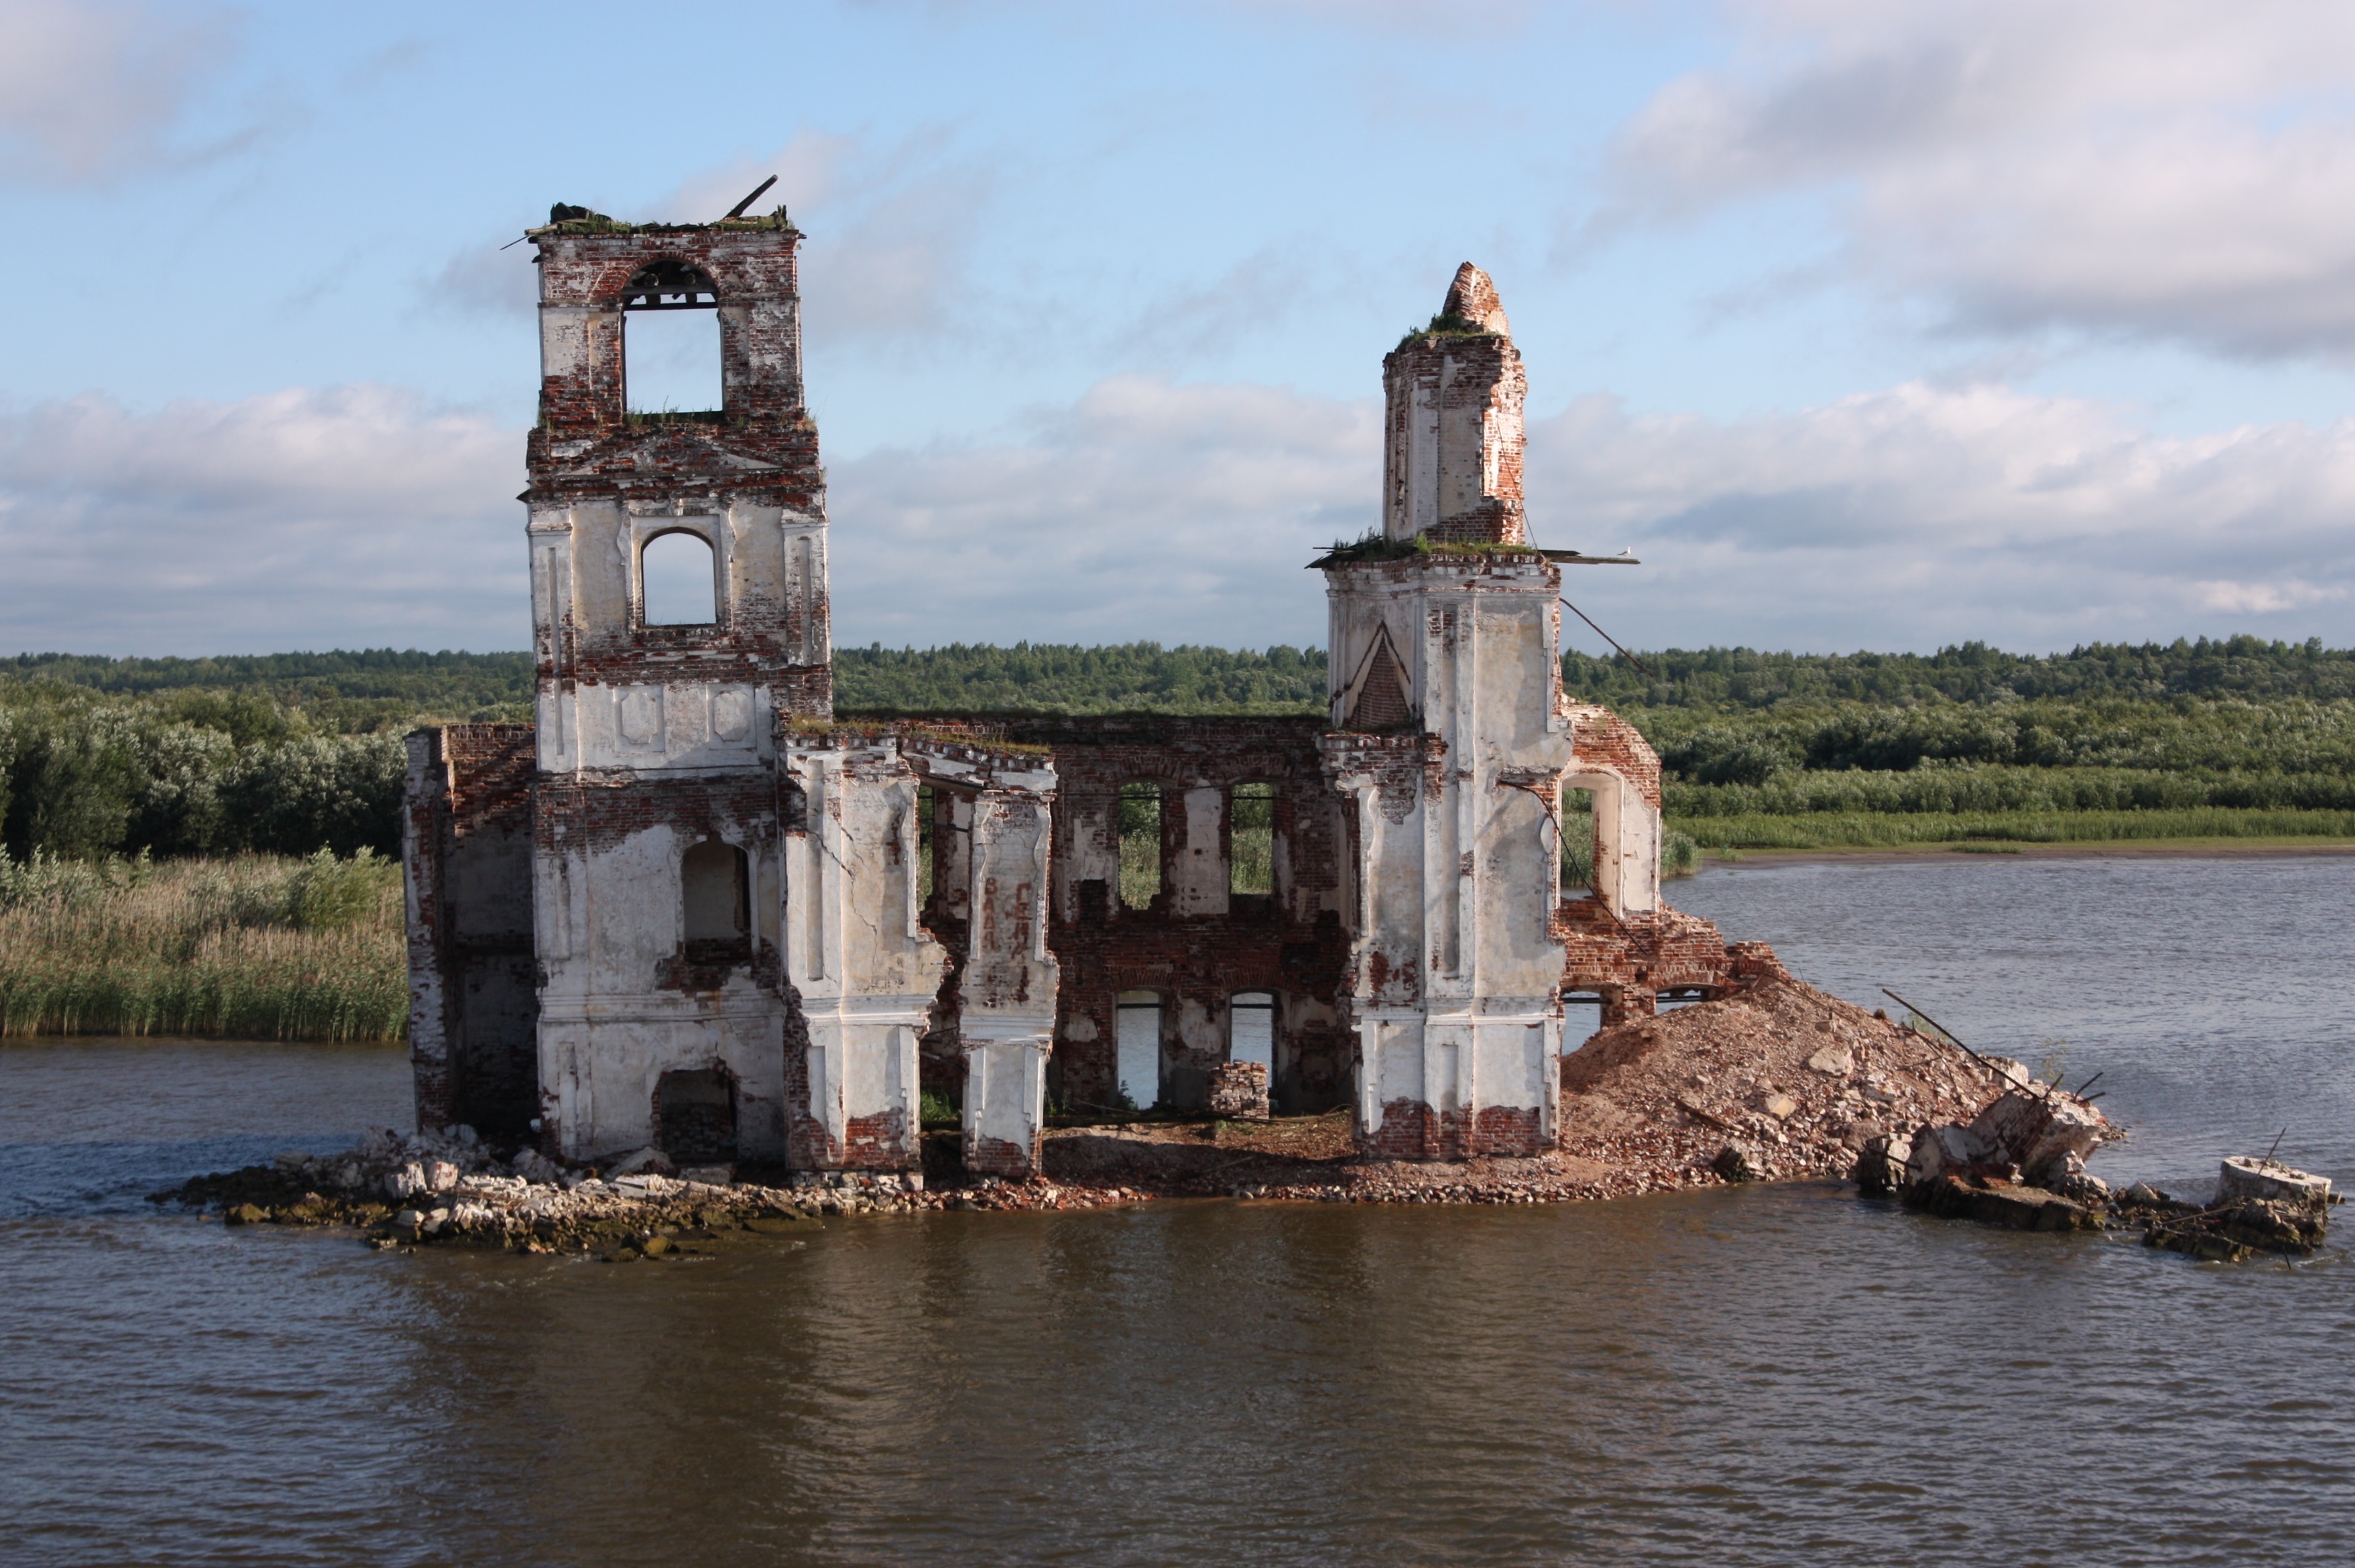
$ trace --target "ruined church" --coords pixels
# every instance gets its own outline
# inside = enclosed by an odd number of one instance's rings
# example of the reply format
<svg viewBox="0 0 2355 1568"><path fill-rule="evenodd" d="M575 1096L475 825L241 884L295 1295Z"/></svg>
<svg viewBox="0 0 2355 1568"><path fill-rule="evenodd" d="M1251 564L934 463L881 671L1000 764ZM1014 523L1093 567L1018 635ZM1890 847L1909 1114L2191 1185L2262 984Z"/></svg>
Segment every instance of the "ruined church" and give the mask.
<svg viewBox="0 0 2355 1568"><path fill-rule="evenodd" d="M654 1145L682 1164L741 1161L814 1171L920 1171L920 1096L957 1106L966 1169L1017 1179L1040 1170L1050 1104L1086 1113L1135 1104L1195 1111L1263 1094L1286 1115L1350 1106L1359 1149L1390 1159L1539 1154L1557 1139L1569 998L1600 999L1606 1025L1737 984L1749 953L1661 901L1659 763L1641 736L1611 711L1565 696L1558 656L1562 570L1596 559L1530 543L1522 505L1524 374L1497 290L1467 262L1433 321L1387 356L1380 531L1320 559L1329 609L1327 712L1302 718L838 715L831 685L826 479L804 388L796 230L783 210L706 224L630 224L562 206L536 229L542 373L524 502L537 667L534 723L444 725L410 737L405 831L413 1061L421 1125L461 1124L579 1160ZM629 322L667 309L717 315L722 406L682 413L633 413L626 392ZM687 620L649 615L648 559L668 551L709 572L707 608ZM1592 821L1592 890L1561 888L1562 829Z"/></svg>

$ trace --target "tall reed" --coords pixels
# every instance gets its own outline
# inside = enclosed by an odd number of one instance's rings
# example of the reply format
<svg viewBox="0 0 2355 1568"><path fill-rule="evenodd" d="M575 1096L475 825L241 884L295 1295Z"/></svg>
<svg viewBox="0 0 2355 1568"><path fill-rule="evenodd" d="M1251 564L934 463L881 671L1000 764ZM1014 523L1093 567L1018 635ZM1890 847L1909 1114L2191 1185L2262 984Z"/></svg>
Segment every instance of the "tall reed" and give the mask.
<svg viewBox="0 0 2355 1568"><path fill-rule="evenodd" d="M58 1033L175 1034L332 1041L399 1040L404 1032L408 1001L399 865L365 852L347 861L323 851L308 859L270 856L186 861L0 859L0 1036Z"/></svg>

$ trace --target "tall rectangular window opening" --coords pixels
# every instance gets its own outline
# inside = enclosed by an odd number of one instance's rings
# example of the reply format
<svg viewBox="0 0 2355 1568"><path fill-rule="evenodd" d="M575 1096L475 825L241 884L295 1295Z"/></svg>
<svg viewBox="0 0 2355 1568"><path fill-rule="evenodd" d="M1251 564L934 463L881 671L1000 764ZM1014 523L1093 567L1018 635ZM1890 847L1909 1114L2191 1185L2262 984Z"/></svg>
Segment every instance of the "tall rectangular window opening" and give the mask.
<svg viewBox="0 0 2355 1568"><path fill-rule="evenodd" d="M1571 787L1561 790L1558 819L1561 836L1561 889L1565 895L1587 892L1593 887L1594 841L1592 791L1583 788Z"/></svg>
<svg viewBox="0 0 2355 1568"><path fill-rule="evenodd" d="M676 530L654 535L640 548L640 560L643 618L645 625L706 625L717 624L718 596L715 554L709 543L698 533Z"/></svg>
<svg viewBox="0 0 2355 1568"><path fill-rule="evenodd" d="M1273 892L1274 785L1264 782L1235 784L1230 792L1230 892L1236 894L1268 894Z"/></svg>
<svg viewBox="0 0 2355 1568"><path fill-rule="evenodd" d="M689 848L683 858L680 873L685 942L692 947L741 949L749 948L750 930L749 865L743 849L709 837Z"/></svg>
<svg viewBox="0 0 2355 1568"><path fill-rule="evenodd" d="M716 291L709 277L690 263L666 259L651 264L633 277L623 292L623 382L627 412L641 418L720 411L724 400Z"/></svg>
<svg viewBox="0 0 2355 1568"><path fill-rule="evenodd" d="M1147 991L1123 991L1116 997L1117 1091L1123 1101L1139 1109L1150 1109L1159 1098L1161 1044L1161 1000L1157 993Z"/></svg>
<svg viewBox="0 0 2355 1568"><path fill-rule="evenodd" d="M1234 994L1230 1002L1229 1060L1233 1062L1249 1062L1262 1065L1273 1074L1273 1023L1275 998L1270 992L1251 991Z"/></svg>
<svg viewBox="0 0 2355 1568"><path fill-rule="evenodd" d="M1120 902L1125 908L1143 911L1162 890L1162 787L1156 783L1134 783L1121 785L1117 807L1120 869Z"/></svg>

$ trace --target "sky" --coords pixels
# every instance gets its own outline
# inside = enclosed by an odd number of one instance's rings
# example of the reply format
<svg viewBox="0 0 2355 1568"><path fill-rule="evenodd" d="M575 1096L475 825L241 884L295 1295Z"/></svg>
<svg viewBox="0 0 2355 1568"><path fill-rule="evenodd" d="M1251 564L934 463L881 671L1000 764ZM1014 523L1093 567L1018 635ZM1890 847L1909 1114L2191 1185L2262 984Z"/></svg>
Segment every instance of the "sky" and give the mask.
<svg viewBox="0 0 2355 1568"><path fill-rule="evenodd" d="M538 377L531 247L508 243L562 201L634 219L709 220L769 175L804 231L807 377L828 471L836 642L1321 643L1317 548L1376 523L1380 359L1472 259L1496 277L1529 376L1528 507L1540 544L1638 555L1642 568L1572 573L1572 600L1628 645L1924 651L1974 638L2019 651L2236 633L2355 642L2355 8L2290 0L1193 0L1186 5L876 0L845 4L240 5L0 0L0 220L17 257L0 325L0 651L197 655L353 646L527 646L522 455Z"/></svg>

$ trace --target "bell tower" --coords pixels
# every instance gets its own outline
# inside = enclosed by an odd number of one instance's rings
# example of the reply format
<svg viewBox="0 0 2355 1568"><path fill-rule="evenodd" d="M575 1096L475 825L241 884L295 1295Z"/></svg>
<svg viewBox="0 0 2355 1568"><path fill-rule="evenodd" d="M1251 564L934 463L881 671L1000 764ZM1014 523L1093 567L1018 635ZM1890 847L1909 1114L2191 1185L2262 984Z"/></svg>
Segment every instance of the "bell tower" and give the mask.
<svg viewBox="0 0 2355 1568"><path fill-rule="evenodd" d="M796 230L783 210L705 224L629 223L561 205L527 235L538 251L541 352L539 421L528 438L527 504L537 671L534 882L541 1112L552 1147L579 1157L662 1141L674 1099L682 1125L719 1128L703 1142L748 1158L783 1158L786 994L779 957L783 898L776 733L780 723L831 716L824 476L804 393ZM673 311L716 317L719 407L677 411L630 407L632 329Z"/></svg>
<svg viewBox="0 0 2355 1568"><path fill-rule="evenodd" d="M1558 657L1561 566L1598 559L1530 545L1521 496L1526 381L1502 304L1487 274L1465 262L1428 327L1411 333L1384 361L1386 415L1382 530L1327 556L1330 730L1319 741L1325 771L1352 805L1348 849L1350 960L1339 1003L1355 1042L1356 1126L1362 1149L1391 1157L1447 1159L1539 1153L1555 1143L1567 945L1558 928L1561 791L1567 783L1615 786L1617 763L1578 754L1590 709L1565 702ZM1657 830L1649 869L1629 864L1616 885L1643 911L1657 906ZM1650 797L1625 816L1657 818L1657 765Z"/></svg>

